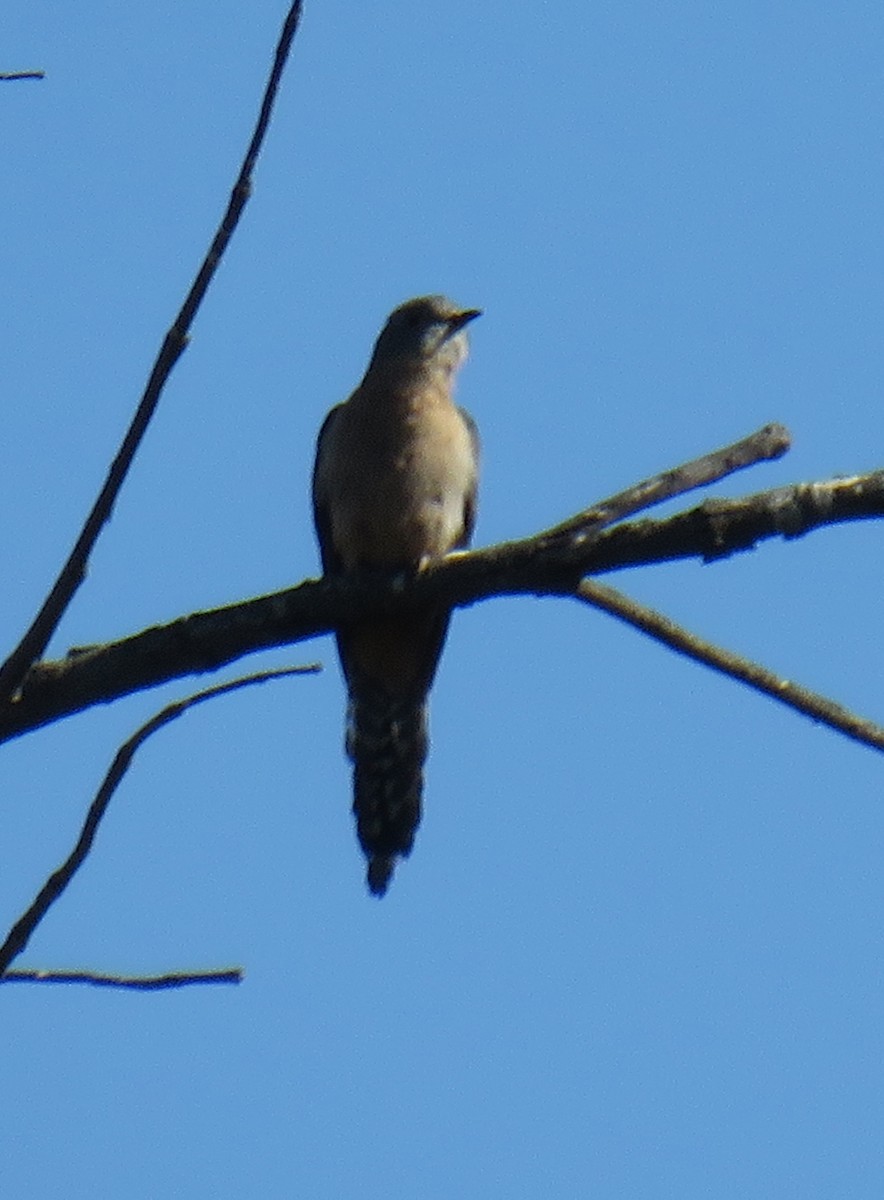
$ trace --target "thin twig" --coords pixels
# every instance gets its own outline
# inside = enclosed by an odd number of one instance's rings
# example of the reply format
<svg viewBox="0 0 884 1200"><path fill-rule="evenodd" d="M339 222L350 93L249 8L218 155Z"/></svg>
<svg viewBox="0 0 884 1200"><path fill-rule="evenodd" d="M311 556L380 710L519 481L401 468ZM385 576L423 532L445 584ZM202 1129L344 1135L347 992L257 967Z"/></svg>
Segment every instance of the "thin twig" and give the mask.
<svg viewBox="0 0 884 1200"><path fill-rule="evenodd" d="M73 971L12 970L0 977L0 984L21 982L47 984L86 984L90 986L134 990L165 990L197 985L224 984L240 984L244 975L242 968L229 968L192 973L169 973L158 976L122 976Z"/></svg>
<svg viewBox="0 0 884 1200"><path fill-rule="evenodd" d="M615 589L592 580L583 580L575 590L576 597L621 620L682 654L737 680L870 748L884 751L884 728L851 712L828 698L781 677L764 667L696 636L663 615L637 602Z"/></svg>
<svg viewBox="0 0 884 1200"><path fill-rule="evenodd" d="M719 481L729 475L763 461L775 460L787 452L791 444L790 434L783 425L772 423L733 444L644 480L582 512L562 523L538 535L541 540L574 536L581 541L609 526L639 512L703 486Z"/></svg>
<svg viewBox="0 0 884 1200"><path fill-rule="evenodd" d="M257 684L295 675L316 673L316 666L298 666L265 671L216 685L168 705L141 727L119 749L89 809L76 845L67 859L48 879L30 906L12 928L0 949L0 978L11 963L25 948L34 931L49 909L61 896L88 855L111 798L125 775L137 750L157 730L179 717L189 709L224 694Z"/></svg>
<svg viewBox="0 0 884 1200"><path fill-rule="evenodd" d="M104 484L67 560L35 619L19 644L0 669L0 702L6 702L16 693L30 666L41 656L72 598L85 578L87 563L101 530L110 517L113 506L157 406L162 391L176 362L186 347L190 327L234 231L250 194L252 172L266 132L282 73L300 17L301 0L295 0L284 23L256 126L223 218L201 267L179 312L162 345L136 412L110 468Z"/></svg>
<svg viewBox="0 0 884 1200"><path fill-rule="evenodd" d="M0 81L37 80L41 80L45 78L45 72L40 70L22 71L6 73L0 73Z"/></svg>

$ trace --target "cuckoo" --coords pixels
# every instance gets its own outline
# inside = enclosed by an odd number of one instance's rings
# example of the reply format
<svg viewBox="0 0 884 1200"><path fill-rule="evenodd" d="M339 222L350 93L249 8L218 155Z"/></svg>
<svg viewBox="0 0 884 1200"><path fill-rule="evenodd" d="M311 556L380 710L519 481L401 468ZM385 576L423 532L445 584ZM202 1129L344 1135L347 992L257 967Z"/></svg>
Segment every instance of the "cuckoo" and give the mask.
<svg viewBox="0 0 884 1200"><path fill-rule="evenodd" d="M330 411L319 433L313 479L314 516L324 572L329 575L407 576L421 570L426 564L469 544L475 521L479 447L475 423L453 400L454 379L468 352L467 326L481 311L460 308L441 295L409 299L392 313L378 338L365 375L351 397ZM360 621L337 630L337 644L348 695L346 751L353 764L353 807L359 841L366 857L368 890L379 896L385 893L397 859L410 853L421 814L423 770L428 748L427 699L446 635L451 611L442 604L397 616Z"/></svg>

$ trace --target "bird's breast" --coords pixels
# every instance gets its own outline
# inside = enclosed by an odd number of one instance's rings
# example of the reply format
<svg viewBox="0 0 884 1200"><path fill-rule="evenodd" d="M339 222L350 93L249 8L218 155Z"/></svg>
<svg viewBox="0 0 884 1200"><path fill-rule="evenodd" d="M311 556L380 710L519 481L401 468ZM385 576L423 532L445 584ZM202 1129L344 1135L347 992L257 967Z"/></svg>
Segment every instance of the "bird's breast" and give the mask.
<svg viewBox="0 0 884 1200"><path fill-rule="evenodd" d="M335 547L347 571L369 566L415 568L425 560L443 556L457 545L463 533L467 498L476 485L476 462L471 436L461 413L450 401L426 400L420 404L401 405L388 411L345 406L335 432L336 444L332 449L337 460L347 462L347 470L331 481L330 509Z"/></svg>

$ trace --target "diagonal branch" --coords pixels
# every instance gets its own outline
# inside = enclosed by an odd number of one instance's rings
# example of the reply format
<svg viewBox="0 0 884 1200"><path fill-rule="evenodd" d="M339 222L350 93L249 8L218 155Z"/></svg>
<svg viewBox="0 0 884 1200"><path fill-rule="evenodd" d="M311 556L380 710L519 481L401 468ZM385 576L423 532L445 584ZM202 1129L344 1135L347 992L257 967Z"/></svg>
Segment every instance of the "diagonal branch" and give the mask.
<svg viewBox="0 0 884 1200"><path fill-rule="evenodd" d="M161 347L137 410L109 470L103 486L69 556L49 594L24 637L0 669L0 701L6 702L15 695L30 667L43 653L69 604L85 577L88 561L98 537L109 518L116 499L158 404L159 398L173 368L186 347L190 328L239 220L250 193L253 169L265 136L282 73L300 17L301 0L295 0L285 21L264 95L258 120L222 221L193 284Z"/></svg>
<svg viewBox="0 0 884 1200"><path fill-rule="evenodd" d="M552 528L539 536L551 539L572 536L583 540L596 528L600 529L687 492L718 481L729 475L763 461L770 461L782 457L790 448L791 436L783 425L773 423L737 442L643 481Z"/></svg>
<svg viewBox="0 0 884 1200"><path fill-rule="evenodd" d="M0 978L4 975L12 961L24 950L31 936L50 908L61 896L89 854L99 827L112 797L128 769L137 750L156 731L182 715L189 709L219 696L250 686L298 674L316 673L317 666L297 666L262 672L214 686L168 705L141 727L119 749L90 807L76 845L64 863L51 875L27 910L11 929L0 949Z"/></svg>
<svg viewBox="0 0 884 1200"><path fill-rule="evenodd" d="M667 617L639 603L615 589L591 580L582 580L574 593L577 598L621 620L681 654L712 668L869 747L884 751L884 728L855 714L824 696L780 676L763 666L696 636Z"/></svg>

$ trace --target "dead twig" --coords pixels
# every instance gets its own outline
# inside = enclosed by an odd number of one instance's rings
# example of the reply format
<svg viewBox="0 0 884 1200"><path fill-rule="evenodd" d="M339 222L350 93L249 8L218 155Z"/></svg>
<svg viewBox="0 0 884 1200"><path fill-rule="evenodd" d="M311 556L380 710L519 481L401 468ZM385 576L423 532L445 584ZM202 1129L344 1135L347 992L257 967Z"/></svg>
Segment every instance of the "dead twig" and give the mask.
<svg viewBox="0 0 884 1200"><path fill-rule="evenodd" d="M31 904L11 929L0 949L0 979L4 975L11 963L25 948L31 936L50 908L61 896L89 854L99 827L112 797L128 769L137 750L156 731L179 717L188 710L211 699L247 687L294 675L316 673L316 666L297 666L265 671L216 685L168 705L142 726L119 749L89 809L76 845L66 860L47 880Z"/></svg>
<svg viewBox="0 0 884 1200"><path fill-rule="evenodd" d="M170 973L158 976L128 976L108 975L77 971L12 970L0 977L0 983L83 984L98 987L145 991L166 990L188 986L218 984L239 984L245 975L241 968L228 968L196 973Z"/></svg>
<svg viewBox="0 0 884 1200"><path fill-rule="evenodd" d="M774 460L784 455L791 446L791 435L783 425L772 423L735 443L640 482L537 536L540 540L570 537L584 541L591 533L609 526L639 512L695 489L719 481L729 475L763 461Z"/></svg>
<svg viewBox="0 0 884 1200"><path fill-rule="evenodd" d="M639 603L615 589L592 580L582 580L575 591L577 598L621 620L681 654L716 670L870 748L884 751L884 728L855 714L824 696L780 676L759 664L705 640L690 632L667 617Z"/></svg>
<svg viewBox="0 0 884 1200"><path fill-rule="evenodd" d="M30 627L18 645L0 669L0 702L6 702L16 694L29 668L43 653L69 604L85 577L88 561L98 537L111 514L114 504L155 411L161 394L174 366L186 347L190 328L239 220L250 194L252 173L266 133L281 77L301 14L301 0L295 0L283 26L255 129L244 158L225 213L198 273L176 318L165 337L140 402L93 507L60 574Z"/></svg>

